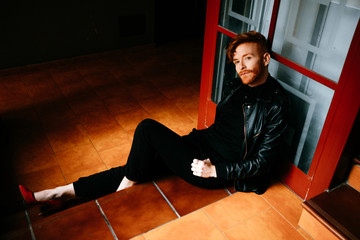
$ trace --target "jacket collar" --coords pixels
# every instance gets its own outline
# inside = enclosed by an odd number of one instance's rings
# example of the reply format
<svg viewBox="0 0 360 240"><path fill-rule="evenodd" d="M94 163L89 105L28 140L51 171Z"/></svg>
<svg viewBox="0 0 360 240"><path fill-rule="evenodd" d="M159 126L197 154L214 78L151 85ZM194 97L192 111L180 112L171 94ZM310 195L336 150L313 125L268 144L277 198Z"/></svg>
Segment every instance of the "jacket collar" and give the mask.
<svg viewBox="0 0 360 240"><path fill-rule="evenodd" d="M276 85L279 85L276 80L272 77L271 78L270 73L266 81L266 82L261 85L259 85L259 87L262 86L261 90L258 93L256 99L256 101L263 102L271 102L272 98L273 100L274 93L275 95L278 91L278 86ZM240 84L233 93L242 87L245 86L244 84L240 83ZM242 81L239 78L240 82Z"/></svg>
<svg viewBox="0 0 360 240"><path fill-rule="evenodd" d="M269 75L265 83L264 84L263 82L264 86L257 96L256 101L263 102L271 102L275 94L280 91L281 86L270 74ZM242 87L246 85L242 84L241 79L237 78L236 78L232 80L232 81L234 88L228 96L222 101L217 106L221 106L225 104L234 93Z"/></svg>
<svg viewBox="0 0 360 240"><path fill-rule="evenodd" d="M258 94L257 99L258 101L262 101L269 102L273 99L274 95L278 93L280 89L279 90L280 84L269 74L264 86L261 90L262 91Z"/></svg>

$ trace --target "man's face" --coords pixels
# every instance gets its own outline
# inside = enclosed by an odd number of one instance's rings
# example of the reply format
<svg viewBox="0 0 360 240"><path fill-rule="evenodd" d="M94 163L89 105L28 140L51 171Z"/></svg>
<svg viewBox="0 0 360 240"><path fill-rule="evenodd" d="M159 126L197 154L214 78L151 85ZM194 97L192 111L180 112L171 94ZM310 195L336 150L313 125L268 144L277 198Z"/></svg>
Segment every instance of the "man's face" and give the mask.
<svg viewBox="0 0 360 240"><path fill-rule="evenodd" d="M233 62L235 65L236 70L244 85L248 85L252 87L257 86L265 82L267 77L267 71L266 67L270 60L270 56L268 53L262 54L259 50L257 43L248 42L250 43L243 43L238 46L235 51L233 59Z"/></svg>

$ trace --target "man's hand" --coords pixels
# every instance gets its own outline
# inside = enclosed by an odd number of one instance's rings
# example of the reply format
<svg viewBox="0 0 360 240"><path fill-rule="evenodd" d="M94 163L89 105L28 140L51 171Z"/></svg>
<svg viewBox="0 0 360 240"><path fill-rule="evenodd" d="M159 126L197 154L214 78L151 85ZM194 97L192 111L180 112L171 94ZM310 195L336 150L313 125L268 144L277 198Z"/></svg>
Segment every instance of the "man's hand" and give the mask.
<svg viewBox="0 0 360 240"><path fill-rule="evenodd" d="M194 159L192 164L191 165L191 169L194 175L200 177L207 178L212 177L216 177L216 169L214 164L213 166L210 160L210 159L201 160L195 159Z"/></svg>

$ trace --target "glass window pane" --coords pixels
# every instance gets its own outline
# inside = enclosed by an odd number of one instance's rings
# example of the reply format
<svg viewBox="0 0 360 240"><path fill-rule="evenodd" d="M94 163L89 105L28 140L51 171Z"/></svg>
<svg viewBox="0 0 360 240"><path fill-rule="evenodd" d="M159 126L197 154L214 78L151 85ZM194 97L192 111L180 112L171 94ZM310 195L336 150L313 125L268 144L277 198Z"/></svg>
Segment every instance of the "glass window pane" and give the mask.
<svg viewBox="0 0 360 240"><path fill-rule="evenodd" d="M238 77L235 69L234 64L228 62L225 51L226 47L232 38L228 37L228 36L218 32L217 41L217 45L214 69L211 100L215 103L218 104L222 98L223 92L223 86L227 81Z"/></svg>
<svg viewBox="0 0 360 240"><path fill-rule="evenodd" d="M233 32L238 33L246 32L252 30L258 31L267 38L273 5L273 0L245 0L241 1L233 0L222 0L221 5L219 21L219 25ZM217 104L221 100L223 92L223 86L225 82L238 76L232 63L227 63L227 60L225 52L226 47L231 38L221 33L218 33L217 40L216 56L215 58L212 91L212 101Z"/></svg>
<svg viewBox="0 0 360 240"><path fill-rule="evenodd" d="M360 1L346 0L282 0L280 5L272 50L334 81L338 82L349 47L357 24L360 16Z"/></svg>
<svg viewBox="0 0 360 240"><path fill-rule="evenodd" d="M280 82L287 91L290 102L290 110L289 129L286 143L289 145L283 148L283 151L287 150L286 157L290 159L300 170L307 174L310 168L311 163L330 105L334 92L333 90L327 87L272 59L270 60L269 70L270 74Z"/></svg>
<svg viewBox="0 0 360 240"><path fill-rule="evenodd" d="M222 0L221 4L219 20L219 25L233 32L238 33L247 32L253 30L260 32L265 36L267 36L270 22L273 5L273 0L268 1L266 0L244 0L240 1L236 0Z"/></svg>

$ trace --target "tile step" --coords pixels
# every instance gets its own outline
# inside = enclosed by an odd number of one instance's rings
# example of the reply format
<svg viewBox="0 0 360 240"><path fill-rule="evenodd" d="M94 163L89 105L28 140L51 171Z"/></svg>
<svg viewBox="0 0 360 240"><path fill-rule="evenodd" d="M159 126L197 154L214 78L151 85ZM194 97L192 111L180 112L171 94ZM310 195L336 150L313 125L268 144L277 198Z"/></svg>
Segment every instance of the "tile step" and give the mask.
<svg viewBox="0 0 360 240"><path fill-rule="evenodd" d="M315 239L319 240L322 239L360 239L360 229L358 225L360 221L360 193L349 185L343 185L329 192L325 192L303 203L303 212L299 221L299 225Z"/></svg>

